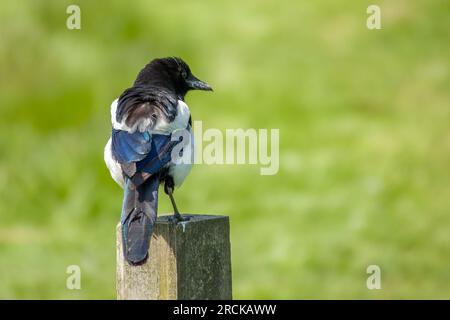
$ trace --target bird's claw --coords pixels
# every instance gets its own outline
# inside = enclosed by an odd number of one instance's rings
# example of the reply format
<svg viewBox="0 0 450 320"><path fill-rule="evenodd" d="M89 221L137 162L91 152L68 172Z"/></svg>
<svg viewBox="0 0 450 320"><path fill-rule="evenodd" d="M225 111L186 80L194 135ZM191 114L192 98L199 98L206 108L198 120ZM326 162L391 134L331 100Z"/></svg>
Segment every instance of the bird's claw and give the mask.
<svg viewBox="0 0 450 320"><path fill-rule="evenodd" d="M168 220L170 223L177 224L181 222L185 222L190 220L190 217L186 216L182 216L181 214L174 214L174 215L169 217Z"/></svg>

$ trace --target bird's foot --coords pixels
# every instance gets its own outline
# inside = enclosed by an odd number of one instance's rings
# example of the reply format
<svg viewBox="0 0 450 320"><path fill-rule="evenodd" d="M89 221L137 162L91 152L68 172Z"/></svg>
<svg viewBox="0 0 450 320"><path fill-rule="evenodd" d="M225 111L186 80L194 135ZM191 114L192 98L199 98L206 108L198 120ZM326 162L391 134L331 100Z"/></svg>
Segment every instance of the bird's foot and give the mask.
<svg viewBox="0 0 450 320"><path fill-rule="evenodd" d="M187 216L183 216L179 213L174 213L174 215L170 216L168 219L168 221L174 224L180 223L181 222L185 222L190 220L190 217Z"/></svg>

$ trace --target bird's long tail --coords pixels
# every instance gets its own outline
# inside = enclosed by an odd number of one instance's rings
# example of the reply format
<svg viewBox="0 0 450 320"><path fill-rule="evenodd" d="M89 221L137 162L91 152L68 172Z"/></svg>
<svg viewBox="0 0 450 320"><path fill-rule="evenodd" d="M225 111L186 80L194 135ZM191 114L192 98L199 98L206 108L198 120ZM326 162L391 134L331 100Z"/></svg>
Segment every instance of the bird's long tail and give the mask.
<svg viewBox="0 0 450 320"><path fill-rule="evenodd" d="M124 189L124 198L121 218L123 251L125 259L132 265L138 265L143 263L147 260L150 240L153 230L153 226L156 220L157 214L157 206L159 179L156 174L146 180L143 184L137 186L130 180L127 181Z"/></svg>

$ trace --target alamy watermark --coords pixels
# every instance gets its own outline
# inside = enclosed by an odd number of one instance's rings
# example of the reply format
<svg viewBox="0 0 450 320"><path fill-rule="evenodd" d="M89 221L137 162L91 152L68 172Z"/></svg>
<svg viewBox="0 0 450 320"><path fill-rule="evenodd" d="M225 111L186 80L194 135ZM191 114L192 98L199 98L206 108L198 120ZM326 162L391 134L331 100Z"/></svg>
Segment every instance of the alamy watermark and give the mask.
<svg viewBox="0 0 450 320"><path fill-rule="evenodd" d="M81 29L81 10L79 6L74 4L72 4L66 7L66 13L70 16L68 16L66 21L66 25L69 30L77 30ZM369 15L366 21L366 25L369 30L381 29L381 10L378 5L372 4L367 7L366 12Z"/></svg>
<svg viewBox="0 0 450 320"><path fill-rule="evenodd" d="M381 29L381 10L379 6L377 5L371 5L367 7L366 13L371 15L367 18L366 23L366 25L369 30L380 29Z"/></svg>
<svg viewBox="0 0 450 320"><path fill-rule="evenodd" d="M366 285L369 290L373 290L377 289L377 290L381 289L381 270L379 266L377 265L369 265L366 270L367 274L370 274L366 281Z"/></svg>
<svg viewBox="0 0 450 320"><path fill-rule="evenodd" d="M260 165L260 175L274 175L278 173L279 167L279 129L256 129L252 128L246 129L239 128L233 129L225 129L225 132L215 128L203 129L202 121L193 121L193 136L190 130L175 130L172 134L172 141L181 141L172 149L171 158L173 163L180 164L207 164L211 165L238 164Z"/></svg>
<svg viewBox="0 0 450 320"><path fill-rule="evenodd" d="M69 265L66 270L66 273L70 275L66 278L66 288L70 290L80 290L81 288L81 268L77 265Z"/></svg>
<svg viewBox="0 0 450 320"><path fill-rule="evenodd" d="M66 21L66 25L69 30L80 29L81 29L81 10L79 6L77 5L71 4L73 5L69 5L66 9L66 13L69 14L69 15Z"/></svg>

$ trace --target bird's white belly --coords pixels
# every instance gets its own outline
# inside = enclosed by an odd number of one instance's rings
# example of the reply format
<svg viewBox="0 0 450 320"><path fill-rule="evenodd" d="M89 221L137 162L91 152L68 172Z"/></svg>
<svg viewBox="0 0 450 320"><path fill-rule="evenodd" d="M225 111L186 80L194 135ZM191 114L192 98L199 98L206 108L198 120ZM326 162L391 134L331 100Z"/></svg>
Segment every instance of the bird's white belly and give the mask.
<svg viewBox="0 0 450 320"><path fill-rule="evenodd" d="M108 169L109 169L111 175L114 180L117 184L123 188L125 184L121 166L112 156L111 143L111 138L110 138L107 143L104 150L104 160Z"/></svg>
<svg viewBox="0 0 450 320"><path fill-rule="evenodd" d="M175 186L178 187L181 185L191 170L194 159L194 151L195 153L194 144L194 136L192 130L190 133L190 140L189 144L184 147L184 151L190 150L190 157L189 162L185 163L175 164L177 163L169 163L169 169L168 174L173 178Z"/></svg>
<svg viewBox="0 0 450 320"><path fill-rule="evenodd" d="M177 110L177 114L175 118L172 122L168 122L164 119L160 119L156 124L155 127L150 130L151 133L164 134L164 135L171 134L174 130L181 129L185 129L188 124L190 116L190 112L189 108L185 102L181 100L178 100Z"/></svg>

